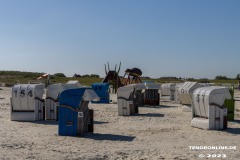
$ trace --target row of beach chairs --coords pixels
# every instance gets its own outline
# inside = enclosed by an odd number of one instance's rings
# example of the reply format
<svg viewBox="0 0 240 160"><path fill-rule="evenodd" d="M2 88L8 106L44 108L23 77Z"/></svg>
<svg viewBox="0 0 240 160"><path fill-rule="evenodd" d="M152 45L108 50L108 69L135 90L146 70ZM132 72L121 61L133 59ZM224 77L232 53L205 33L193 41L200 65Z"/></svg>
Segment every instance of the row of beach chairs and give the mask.
<svg viewBox="0 0 240 160"><path fill-rule="evenodd" d="M232 101L234 96L230 94L230 89L226 87L220 86L213 86L213 84L200 84L196 82L183 82L185 83L177 84L171 83L159 85L159 84L144 83L140 84L134 84L122 87L119 88L117 93L118 99L118 114L121 116L127 116L138 113L138 107L144 105L143 101L147 97L144 97L146 91L149 93L153 92L154 89L154 93L159 93L158 98L151 96L146 99L151 99L156 101L159 103L153 103L156 105L160 105L160 101L161 97L165 96L169 96L169 100L173 102L181 104L183 111L188 111L192 112L192 117L191 126L204 129L214 129L218 130L227 128L227 120L233 120L235 117L227 115L231 115L234 110L233 107L226 106L226 101Z"/></svg>

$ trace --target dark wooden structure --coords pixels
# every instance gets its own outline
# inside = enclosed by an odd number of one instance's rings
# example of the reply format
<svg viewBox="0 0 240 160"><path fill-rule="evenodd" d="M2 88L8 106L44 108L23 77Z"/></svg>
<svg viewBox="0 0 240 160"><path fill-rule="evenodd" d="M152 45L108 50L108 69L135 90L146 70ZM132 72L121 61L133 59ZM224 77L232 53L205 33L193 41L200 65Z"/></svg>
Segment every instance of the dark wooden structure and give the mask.
<svg viewBox="0 0 240 160"><path fill-rule="evenodd" d="M109 63L108 64L108 71L105 63L105 71L106 75L102 82L103 83L108 83L113 86L113 90L114 90L116 94L118 88L124 86L124 85L121 80L119 76L119 74L121 66L121 61L119 65L118 72L117 69L117 63L115 66L115 70L110 70Z"/></svg>
<svg viewBox="0 0 240 160"><path fill-rule="evenodd" d="M124 86L125 85L133 84L138 83L142 83L141 79L140 78L141 74L142 76L142 71L138 68L134 68L130 69L126 69L124 77ZM127 78L125 78L126 74L127 76Z"/></svg>
<svg viewBox="0 0 240 160"><path fill-rule="evenodd" d="M110 70L109 63L107 63L108 65L108 70L106 64L105 65L105 71L106 75L102 82L103 83L108 83L113 86L113 90L115 91L116 94L118 88L124 86L131 84L142 83L140 77L142 75L142 71L141 70L137 68L127 69L125 72L124 78L119 76L119 74L121 66L121 61L118 68L118 71L117 68L117 63L115 66L115 70ZM125 78L125 76L126 76L128 77Z"/></svg>

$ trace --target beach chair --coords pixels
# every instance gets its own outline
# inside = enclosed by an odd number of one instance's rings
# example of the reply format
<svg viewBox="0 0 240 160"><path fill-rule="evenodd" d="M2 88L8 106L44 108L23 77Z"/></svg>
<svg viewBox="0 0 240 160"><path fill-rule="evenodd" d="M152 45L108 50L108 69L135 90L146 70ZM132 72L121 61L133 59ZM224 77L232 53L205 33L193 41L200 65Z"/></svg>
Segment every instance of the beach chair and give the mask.
<svg viewBox="0 0 240 160"><path fill-rule="evenodd" d="M140 103L142 98L143 101L143 94L136 91L141 91L144 89L146 89L145 85L141 83L138 84L132 84L122 87L118 88L117 93L118 112L118 115L121 116L128 116L133 114L137 114L138 113L138 109L139 105L143 105L141 104Z"/></svg>
<svg viewBox="0 0 240 160"><path fill-rule="evenodd" d="M180 103L179 96L179 94L178 89L184 84L182 83L176 83L174 91L174 99L175 103Z"/></svg>
<svg viewBox="0 0 240 160"><path fill-rule="evenodd" d="M144 105L158 106L160 102L160 96L159 91L161 87L161 85L157 83L144 83L145 87L146 87L143 94L144 96Z"/></svg>
<svg viewBox="0 0 240 160"><path fill-rule="evenodd" d="M76 136L81 135L88 132L93 132L93 110L88 109L88 103L93 100L98 100L100 99L94 91L90 88L80 88L76 89L71 89L65 90L60 94L59 99L59 109L58 116L59 119L58 134L62 136Z"/></svg>
<svg viewBox="0 0 240 160"><path fill-rule="evenodd" d="M193 94L193 102L192 117L191 126L203 129L216 130L223 129L227 128L227 109L224 105L225 98L226 99L231 99L231 96L229 92L229 89L225 87L220 87L214 86L212 87L202 87L195 90Z"/></svg>
<svg viewBox="0 0 240 160"><path fill-rule="evenodd" d="M92 103L110 103L109 87L109 83L94 83L93 85L92 83L92 88L100 98L100 101L92 101Z"/></svg>
<svg viewBox="0 0 240 160"><path fill-rule="evenodd" d="M169 100L173 101L174 99L175 84L176 85L175 83L164 83L166 84L162 84L161 87L161 97L164 96L169 96Z"/></svg>
<svg viewBox="0 0 240 160"><path fill-rule="evenodd" d="M177 91L178 92L178 96L180 103L184 106L182 107L183 111L190 112L191 112L192 98L194 90L202 86L199 83L195 82L184 82L183 85L180 86Z"/></svg>
<svg viewBox="0 0 240 160"><path fill-rule="evenodd" d="M58 120L58 112L59 100L59 96L61 92L67 89L73 89L81 87L77 82L75 83L71 83L69 82L65 84L61 84L61 83L49 85L47 88L46 95L45 104L46 116L46 120Z"/></svg>
<svg viewBox="0 0 240 160"><path fill-rule="evenodd" d="M45 118L45 112L43 96L44 92L44 84L19 84L12 87L12 96L10 100L11 102L11 120L14 121L31 121L44 120Z"/></svg>

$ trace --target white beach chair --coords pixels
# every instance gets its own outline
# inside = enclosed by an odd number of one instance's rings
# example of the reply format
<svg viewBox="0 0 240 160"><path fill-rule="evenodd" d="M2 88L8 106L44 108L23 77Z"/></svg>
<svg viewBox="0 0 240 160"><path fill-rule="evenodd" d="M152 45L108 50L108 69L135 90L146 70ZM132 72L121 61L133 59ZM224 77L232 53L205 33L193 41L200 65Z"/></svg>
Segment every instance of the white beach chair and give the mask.
<svg viewBox="0 0 240 160"><path fill-rule="evenodd" d="M193 106L192 113L193 117L191 122L191 126L204 129L213 129L217 130L226 128L227 126L227 110L228 109L223 106L225 99L230 99L231 97L230 93L228 88L224 87L219 87L215 86L217 87L204 87L196 89L193 94Z"/></svg>

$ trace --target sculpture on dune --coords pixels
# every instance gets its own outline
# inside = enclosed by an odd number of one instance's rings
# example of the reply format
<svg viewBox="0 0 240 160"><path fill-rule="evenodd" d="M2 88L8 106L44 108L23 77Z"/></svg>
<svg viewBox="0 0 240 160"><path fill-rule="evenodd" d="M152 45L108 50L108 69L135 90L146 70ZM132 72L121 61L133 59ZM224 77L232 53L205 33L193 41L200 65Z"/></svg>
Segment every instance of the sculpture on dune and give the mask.
<svg viewBox="0 0 240 160"><path fill-rule="evenodd" d="M102 82L103 83L108 83L113 86L113 90L114 90L116 94L117 89L122 86L123 86L122 82L119 75L120 70L121 66L121 61L118 68L118 71L117 68L117 63L115 66L115 70L110 70L109 63L107 63L108 67L108 70L105 63L105 71L106 75Z"/></svg>
<svg viewBox="0 0 240 160"><path fill-rule="evenodd" d="M125 85L138 83L142 83L140 77L142 75L142 71L138 68L133 68L131 69L126 69L124 77L124 86ZM127 76L127 78L125 78L126 74Z"/></svg>
<svg viewBox="0 0 240 160"><path fill-rule="evenodd" d="M123 77L120 77L119 74L121 67L121 61L119 65L120 66L115 65L115 69L114 70L110 70L110 67L108 61L106 66L106 63L105 66L105 71L106 75L102 82L103 83L108 83L113 86L113 89L115 93L119 87L125 86L130 84L141 83L141 81L140 76L142 75L142 71L138 68L126 69ZM124 77L127 76L126 78ZM118 71L117 69L118 67Z"/></svg>

